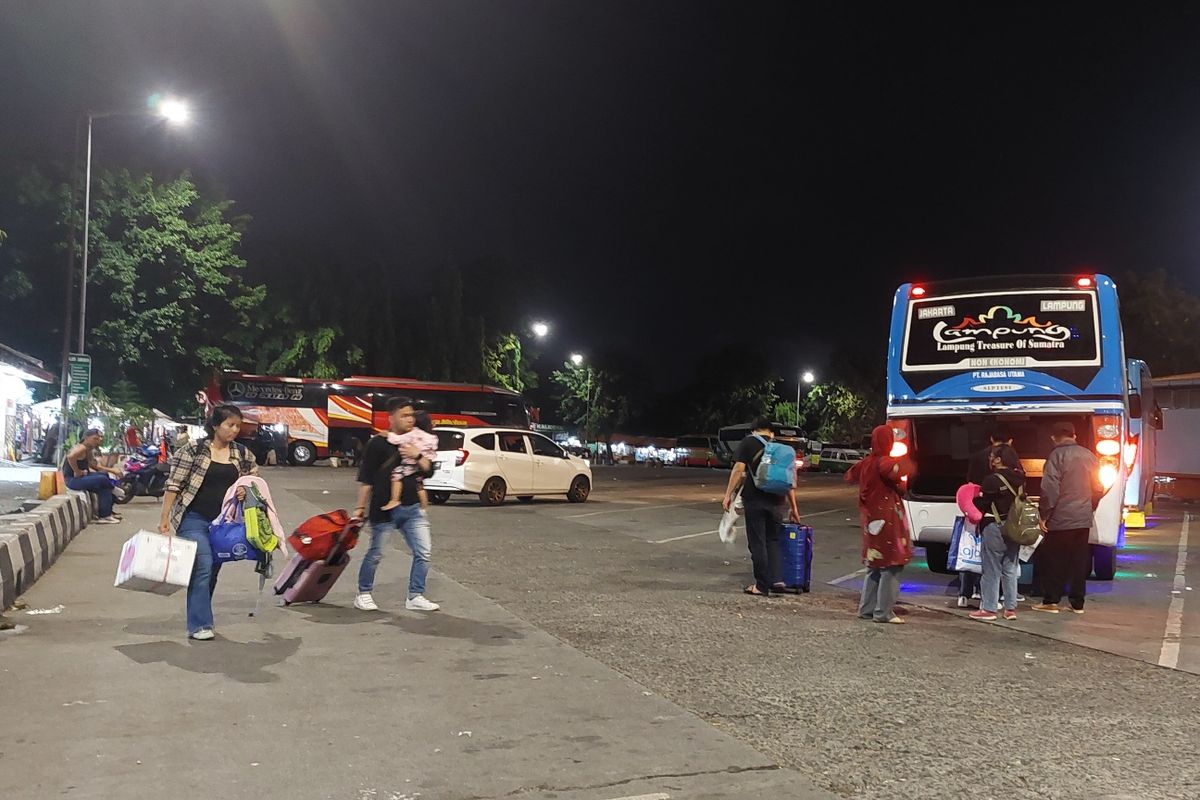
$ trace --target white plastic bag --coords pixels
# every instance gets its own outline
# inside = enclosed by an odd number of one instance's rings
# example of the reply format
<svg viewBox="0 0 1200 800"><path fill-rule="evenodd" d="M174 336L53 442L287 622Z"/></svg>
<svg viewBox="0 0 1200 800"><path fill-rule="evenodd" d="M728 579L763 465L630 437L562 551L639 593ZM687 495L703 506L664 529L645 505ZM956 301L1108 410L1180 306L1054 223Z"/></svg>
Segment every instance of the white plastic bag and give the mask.
<svg viewBox="0 0 1200 800"><path fill-rule="evenodd" d="M1020 547L1019 554L1019 558L1020 562L1028 563L1032 558L1036 549L1044 539L1044 535L1040 535L1036 541L1031 545L1024 545Z"/></svg>
<svg viewBox="0 0 1200 800"><path fill-rule="evenodd" d="M176 536L169 537L153 531L140 530L124 544L114 584L117 588L168 595L188 586L197 549L196 543Z"/></svg>
<svg viewBox="0 0 1200 800"><path fill-rule="evenodd" d="M722 542L727 543L732 543L736 538L736 528L737 518L745 511L740 489L729 509L724 512L718 527L718 534Z"/></svg>

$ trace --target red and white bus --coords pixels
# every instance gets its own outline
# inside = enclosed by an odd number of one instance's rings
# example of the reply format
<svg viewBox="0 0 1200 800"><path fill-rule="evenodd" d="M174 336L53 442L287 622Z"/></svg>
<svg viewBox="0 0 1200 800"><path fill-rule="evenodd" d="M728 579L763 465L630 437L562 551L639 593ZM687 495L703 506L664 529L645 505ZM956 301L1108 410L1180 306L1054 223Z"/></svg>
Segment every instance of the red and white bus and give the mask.
<svg viewBox="0 0 1200 800"><path fill-rule="evenodd" d="M520 394L506 389L476 384L430 382L407 378L355 376L334 380L258 375L226 370L215 377L203 394L209 406L227 402L241 408L250 422L271 426L287 436L289 461L296 465L311 465L315 460L339 453L356 453L371 435L388 427L386 406L389 398L401 395L413 399L415 408L430 413L434 425L469 427L512 427L528 429L538 416Z"/></svg>

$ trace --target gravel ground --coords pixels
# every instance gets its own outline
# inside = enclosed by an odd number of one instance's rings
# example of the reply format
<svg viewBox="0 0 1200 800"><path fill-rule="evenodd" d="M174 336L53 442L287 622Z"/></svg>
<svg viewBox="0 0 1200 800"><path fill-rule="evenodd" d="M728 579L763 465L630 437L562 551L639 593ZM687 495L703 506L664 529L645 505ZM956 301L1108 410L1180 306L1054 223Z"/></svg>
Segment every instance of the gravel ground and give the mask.
<svg viewBox="0 0 1200 800"><path fill-rule="evenodd" d="M1197 677L930 611L912 610L907 626L882 626L855 619L856 597L822 584L810 595L767 601L742 596L738 589L748 569L742 546L722 558L689 551L687 541L655 547L637 539L564 520L564 505L540 504L496 510L451 506L435 514L435 566L540 627L649 687L842 796L883 800L943 798L1061 800L1200 797L1199 684Z"/></svg>

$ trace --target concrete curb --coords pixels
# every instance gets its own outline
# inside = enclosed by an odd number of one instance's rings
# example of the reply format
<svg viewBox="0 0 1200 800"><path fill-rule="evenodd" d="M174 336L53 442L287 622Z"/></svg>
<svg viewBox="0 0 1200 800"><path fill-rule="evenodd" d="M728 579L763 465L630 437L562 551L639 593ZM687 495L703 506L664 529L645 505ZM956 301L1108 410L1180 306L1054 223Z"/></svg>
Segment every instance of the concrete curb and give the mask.
<svg viewBox="0 0 1200 800"><path fill-rule="evenodd" d="M28 513L0 516L0 611L9 608L51 565L94 516L93 496L83 492L69 492L49 499Z"/></svg>

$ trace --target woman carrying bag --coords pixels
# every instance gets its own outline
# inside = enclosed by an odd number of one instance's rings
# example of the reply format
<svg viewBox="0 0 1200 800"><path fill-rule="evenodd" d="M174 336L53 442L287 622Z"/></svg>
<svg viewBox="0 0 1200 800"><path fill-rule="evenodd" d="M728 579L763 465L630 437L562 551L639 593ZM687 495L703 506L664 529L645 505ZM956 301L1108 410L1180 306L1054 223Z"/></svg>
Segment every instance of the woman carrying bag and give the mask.
<svg viewBox="0 0 1200 800"><path fill-rule="evenodd" d="M1001 590L1004 598L1004 620L1015 620L1018 595L1020 544L1005 538L1000 527L1011 511L1016 496L1024 486L1025 478L1017 452L1011 446L1001 445L993 450L990 459L991 473L983 479L981 494L973 500L976 508L984 514L979 527L982 535L982 565L980 609L969 614L973 620L995 621L999 610Z"/></svg>
<svg viewBox="0 0 1200 800"><path fill-rule="evenodd" d="M169 476L163 502L159 532L169 536L173 534L197 543L197 552L187 592L187 630L189 638L204 641L214 639L212 601L220 566L214 562L209 536L210 524L221 514L225 495L241 477L257 473L256 460L247 448L235 442L243 420L241 410L231 405L221 405L214 408L205 426L208 437L178 448L171 460ZM245 489L241 487L236 493L239 503L245 500Z"/></svg>

